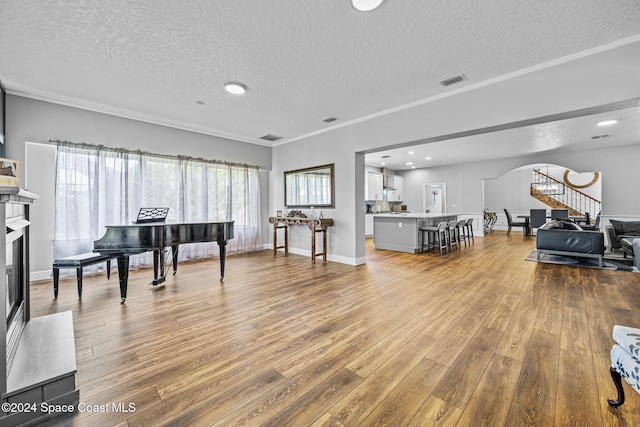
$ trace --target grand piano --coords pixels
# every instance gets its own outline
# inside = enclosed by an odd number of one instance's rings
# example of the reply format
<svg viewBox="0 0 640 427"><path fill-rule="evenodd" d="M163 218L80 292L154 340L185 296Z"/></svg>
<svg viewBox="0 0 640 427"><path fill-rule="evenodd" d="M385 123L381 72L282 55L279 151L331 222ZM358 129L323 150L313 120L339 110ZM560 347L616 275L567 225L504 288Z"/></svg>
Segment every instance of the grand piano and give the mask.
<svg viewBox="0 0 640 427"><path fill-rule="evenodd" d="M149 251L153 251L154 267L154 275L153 286L166 281L165 272L164 249L172 248L173 274L177 273L178 253L179 244L216 241L220 249L220 281L224 278L226 246L228 240L234 238L234 221L222 221L220 222L183 222L179 223L159 222L136 223L128 225L114 225L108 226L105 234L101 239L94 241L94 251L104 255L111 255L117 259L121 299L122 305L126 299L130 255L140 254Z"/></svg>

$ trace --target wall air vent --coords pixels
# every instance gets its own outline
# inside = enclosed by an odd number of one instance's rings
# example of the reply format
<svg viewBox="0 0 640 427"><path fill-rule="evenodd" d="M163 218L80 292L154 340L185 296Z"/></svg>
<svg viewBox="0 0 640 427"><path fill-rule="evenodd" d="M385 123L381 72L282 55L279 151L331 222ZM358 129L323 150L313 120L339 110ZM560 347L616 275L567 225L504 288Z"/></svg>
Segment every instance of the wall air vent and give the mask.
<svg viewBox="0 0 640 427"><path fill-rule="evenodd" d="M591 139L598 139L605 138L609 137L609 135L605 135L607 134L603 135L600 135L592 136Z"/></svg>
<svg viewBox="0 0 640 427"><path fill-rule="evenodd" d="M279 136L271 134L267 134L259 138L260 139L270 141L276 141L283 138L280 136Z"/></svg>
<svg viewBox="0 0 640 427"><path fill-rule="evenodd" d="M466 80L466 76L464 74L460 74L443 80L439 83L444 86L449 86L463 81Z"/></svg>
<svg viewBox="0 0 640 427"><path fill-rule="evenodd" d="M337 120L337 118L335 117L330 117L323 120L323 121L327 123L330 123Z"/></svg>

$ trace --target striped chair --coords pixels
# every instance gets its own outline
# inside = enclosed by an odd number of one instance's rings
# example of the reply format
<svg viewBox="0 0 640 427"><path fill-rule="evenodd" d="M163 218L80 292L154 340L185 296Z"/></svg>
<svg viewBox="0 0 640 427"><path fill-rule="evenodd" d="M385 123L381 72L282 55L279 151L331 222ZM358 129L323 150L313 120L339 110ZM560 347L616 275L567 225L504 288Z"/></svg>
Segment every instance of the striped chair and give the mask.
<svg viewBox="0 0 640 427"><path fill-rule="evenodd" d="M623 404L625 400L625 397L621 379L624 378L636 391L640 393L640 329L625 326L615 325L613 328L613 338L616 343L612 348L611 353L611 362L610 373L617 390L618 394L617 400L608 400L609 405L615 408Z"/></svg>

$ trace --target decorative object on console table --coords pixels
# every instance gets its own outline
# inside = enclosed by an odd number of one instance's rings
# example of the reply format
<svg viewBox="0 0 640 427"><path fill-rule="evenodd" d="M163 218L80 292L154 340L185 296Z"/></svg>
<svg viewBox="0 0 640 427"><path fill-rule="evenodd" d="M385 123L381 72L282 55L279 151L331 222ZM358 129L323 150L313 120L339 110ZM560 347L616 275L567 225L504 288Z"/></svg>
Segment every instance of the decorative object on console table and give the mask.
<svg viewBox="0 0 640 427"><path fill-rule="evenodd" d="M19 162L15 160L0 158L0 187L12 187L16 188L19 187Z"/></svg>
<svg viewBox="0 0 640 427"><path fill-rule="evenodd" d="M299 217L291 215L295 213L303 214L299 211L291 211L287 217L270 217L269 221L273 226L273 247L274 255L277 255L277 249L284 249L285 254L288 254L288 227L292 225L299 226L306 223L311 231L311 253L312 263L315 264L317 256L323 256L323 262L326 262L327 254L327 236L326 238L327 227L335 225L333 219L329 218L308 218L305 216ZM316 251L316 233L322 233L322 251L318 253ZM284 233L284 245L278 245L277 240L277 229L283 229Z"/></svg>

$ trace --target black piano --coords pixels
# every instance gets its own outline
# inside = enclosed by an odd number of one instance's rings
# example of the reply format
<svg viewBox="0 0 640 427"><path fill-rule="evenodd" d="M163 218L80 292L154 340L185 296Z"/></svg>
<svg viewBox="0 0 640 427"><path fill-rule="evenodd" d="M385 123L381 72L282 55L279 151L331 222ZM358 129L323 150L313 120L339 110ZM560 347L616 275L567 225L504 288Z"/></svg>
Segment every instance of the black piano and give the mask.
<svg viewBox="0 0 640 427"><path fill-rule="evenodd" d="M111 255L117 259L122 304L126 299L130 255L140 254L149 251L153 251L154 267L154 275L153 286L166 281L165 274L164 249L170 247L172 251L173 265L173 274L177 272L178 254L178 245L186 243L208 242L216 241L220 249L220 280L224 279L225 258L227 241L234 237L234 221L224 221L220 222L194 222L176 223L152 222L123 225L107 226L107 231L101 239L94 241L94 251L104 255Z"/></svg>

